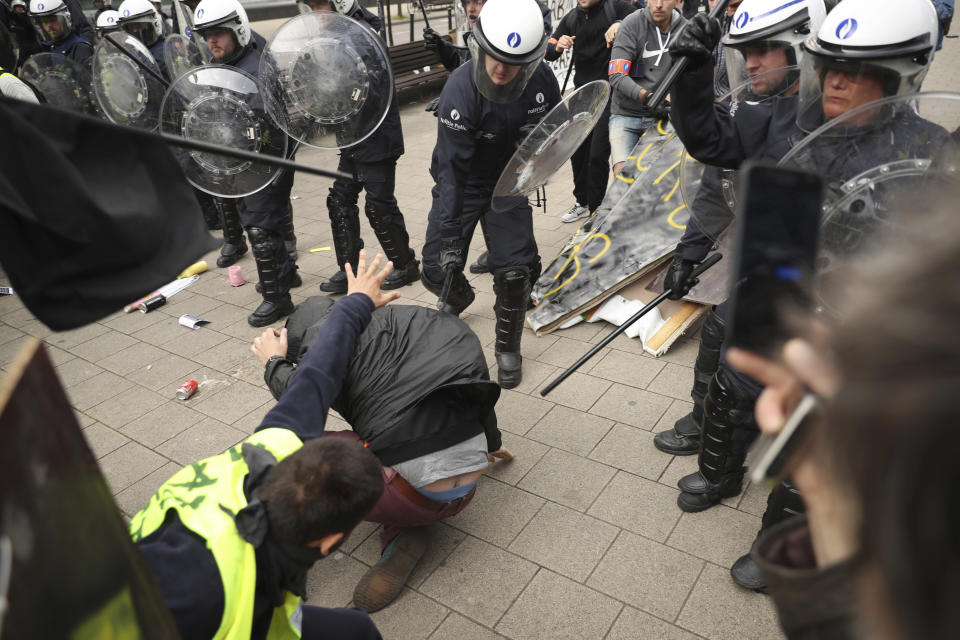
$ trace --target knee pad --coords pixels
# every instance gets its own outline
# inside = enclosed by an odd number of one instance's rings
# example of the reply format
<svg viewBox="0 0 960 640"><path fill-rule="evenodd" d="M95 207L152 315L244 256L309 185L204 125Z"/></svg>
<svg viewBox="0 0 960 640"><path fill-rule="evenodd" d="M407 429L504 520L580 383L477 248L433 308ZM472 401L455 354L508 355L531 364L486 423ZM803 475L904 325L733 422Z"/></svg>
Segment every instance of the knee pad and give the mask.
<svg viewBox="0 0 960 640"><path fill-rule="evenodd" d="M281 236L269 230L259 227L248 227L247 232L254 254L261 255L274 252L282 246Z"/></svg>

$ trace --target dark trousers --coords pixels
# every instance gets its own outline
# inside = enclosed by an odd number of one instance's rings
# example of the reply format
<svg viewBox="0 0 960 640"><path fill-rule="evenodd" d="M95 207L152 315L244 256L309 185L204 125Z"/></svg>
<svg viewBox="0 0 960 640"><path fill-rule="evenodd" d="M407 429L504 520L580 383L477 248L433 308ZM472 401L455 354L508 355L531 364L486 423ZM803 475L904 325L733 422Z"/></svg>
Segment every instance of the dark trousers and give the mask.
<svg viewBox="0 0 960 640"><path fill-rule="evenodd" d="M358 201L361 190L366 190L367 211L372 206L379 211L389 211L391 224L405 229L405 223L394 194L395 190L396 158L370 163L357 162L347 156L341 155L337 170L354 176L353 180L336 179L330 191L350 210L352 215L359 217Z"/></svg>
<svg viewBox="0 0 960 640"><path fill-rule="evenodd" d="M593 130L573 155L571 159L574 181L574 195L578 203L587 206L590 211L595 211L602 201L606 191L610 172L609 162L610 152L609 129L610 106L608 104Z"/></svg>
<svg viewBox="0 0 960 640"><path fill-rule="evenodd" d="M382 637L369 615L362 608L324 608L316 606L304 605L302 609L302 640L381 640Z"/></svg>
<svg viewBox="0 0 960 640"><path fill-rule="evenodd" d="M290 206L290 198L295 172L285 169L281 175L265 188L253 194L239 199L237 206L243 227L247 229L253 227L264 229L273 237L274 253L278 266L278 277L283 278L295 267L283 245L283 238L285 230L284 221Z"/></svg>
<svg viewBox="0 0 960 640"><path fill-rule="evenodd" d="M464 191L462 210L458 218L462 225L462 236L465 249L469 247L475 228L480 218L484 217L489 244L488 249L489 254L488 263L492 271L502 267L529 265L534 262L538 254L532 223L532 209L525 198L518 198L515 206L504 212L495 212L490 209L492 188L476 188L466 187ZM431 282L438 283L442 282L442 274L438 263L441 241L441 222L438 204L439 190L436 186L432 189L433 203L428 218L425 243L422 252L422 271Z"/></svg>

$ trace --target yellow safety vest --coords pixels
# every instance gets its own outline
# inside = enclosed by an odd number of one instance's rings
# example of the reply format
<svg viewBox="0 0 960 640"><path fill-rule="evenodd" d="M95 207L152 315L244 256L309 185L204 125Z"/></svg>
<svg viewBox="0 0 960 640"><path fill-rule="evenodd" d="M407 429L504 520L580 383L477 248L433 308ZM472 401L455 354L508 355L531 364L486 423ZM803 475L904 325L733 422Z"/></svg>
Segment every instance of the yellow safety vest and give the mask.
<svg viewBox="0 0 960 640"><path fill-rule="evenodd" d="M199 461L178 471L153 495L146 507L134 516L130 523L130 532L135 543L159 529L169 509L176 510L183 525L206 540L207 547L213 554L219 569L224 591L224 612L214 640L232 640L249 639L251 633L256 583L256 563L254 547L240 537L232 516L225 512L224 508L235 514L247 505L242 484L249 470L241 452L241 444L248 443L262 447L273 454L279 461L302 447L303 443L291 430L271 428L257 433L219 455ZM286 591L284 605L275 608L268 633L268 640L300 638L302 614L300 598Z"/></svg>

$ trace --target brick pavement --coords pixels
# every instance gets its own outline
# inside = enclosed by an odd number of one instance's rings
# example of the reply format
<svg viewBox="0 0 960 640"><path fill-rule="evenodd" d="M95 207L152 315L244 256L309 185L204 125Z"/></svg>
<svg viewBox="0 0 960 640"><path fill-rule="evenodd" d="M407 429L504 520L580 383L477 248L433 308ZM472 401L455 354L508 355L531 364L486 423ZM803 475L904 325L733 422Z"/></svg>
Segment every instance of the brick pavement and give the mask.
<svg viewBox="0 0 960 640"><path fill-rule="evenodd" d="M760 638L781 637L769 598L736 588L728 577L728 567L748 548L759 525L767 492L756 486L702 514L681 514L675 503L677 479L696 468L696 457L672 458L653 449L652 436L688 411L698 337L687 335L659 360L643 353L637 342L622 337L544 400L536 390L606 334L610 327L591 323L537 339L528 329L523 341L524 381L519 389L504 391L498 410L505 443L519 458L491 466L470 509L432 528L430 549L397 602L373 616L387 639L578 638ZM7 366L28 334L44 339L88 441L125 515L134 514L164 480L185 464L222 451L251 433L273 402L247 346L258 333L244 320L259 298L251 285L230 287L225 270L213 269L164 307L149 314L117 314L72 332L53 333L41 324L13 297L0 298L0 368ZM423 243L431 182L427 170L435 136L435 119L414 102L401 109L407 150L399 165L397 193L415 248ZM317 284L336 270L333 252L308 253L306 249L332 245L324 202L329 180L299 175L292 192L304 285L293 293L297 301L318 293ZM363 523L337 554L314 567L309 580L310 602L331 606L347 605L357 580L379 555L374 526ZM572 228L559 222L559 216L572 202L569 168L565 166L549 189L550 213L535 212L535 229L545 259L556 253ZM481 339L493 367L493 299L490 275L473 277L478 299L462 316ZM931 88L957 88L957 40L950 40L931 76ZM404 289L401 303L431 306L436 300L418 284ZM174 399L175 387L191 376L201 382L201 391L186 403ZM175 318L186 312L212 321L196 333L178 325ZM335 166L333 153L300 151L300 162ZM248 278L257 273L249 254L240 263ZM372 249L377 241L364 219L363 234ZM334 415L329 424L346 428Z"/></svg>

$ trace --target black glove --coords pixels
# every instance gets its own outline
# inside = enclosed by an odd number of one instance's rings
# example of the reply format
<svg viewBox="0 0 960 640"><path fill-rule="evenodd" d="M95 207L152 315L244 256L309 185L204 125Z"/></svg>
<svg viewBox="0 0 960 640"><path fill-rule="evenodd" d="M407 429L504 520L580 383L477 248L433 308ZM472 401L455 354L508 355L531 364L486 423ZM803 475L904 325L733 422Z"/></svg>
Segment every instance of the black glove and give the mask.
<svg viewBox="0 0 960 640"><path fill-rule="evenodd" d="M697 62L703 62L711 59L715 48L721 37L721 27L719 21L715 18L709 18L707 14L697 13L688 23L670 45L669 50L671 56L686 56Z"/></svg>
<svg viewBox="0 0 960 640"><path fill-rule="evenodd" d="M428 50L437 51L440 47L440 43L442 39L441 35L428 26L423 32L424 48Z"/></svg>
<svg viewBox="0 0 960 640"><path fill-rule="evenodd" d="M440 98L436 97L428 103L424 110L427 112L432 113L436 116Z"/></svg>
<svg viewBox="0 0 960 640"><path fill-rule="evenodd" d="M667 101L662 101L657 107L651 110L651 116L658 120L669 121L670 113L670 103Z"/></svg>
<svg viewBox="0 0 960 640"><path fill-rule="evenodd" d="M439 261L440 267L444 274L448 273L451 270L462 272L465 264L465 251L463 239L459 236L446 236L441 239L441 245L439 257Z"/></svg>
<svg viewBox="0 0 960 640"><path fill-rule="evenodd" d="M668 295L668 299L675 300L679 300L688 294L691 288L698 284L699 280L696 278L691 278L691 273L698 263L694 261L684 259L677 255L675 255L666 273L664 285L664 291L672 290L672 294Z"/></svg>

